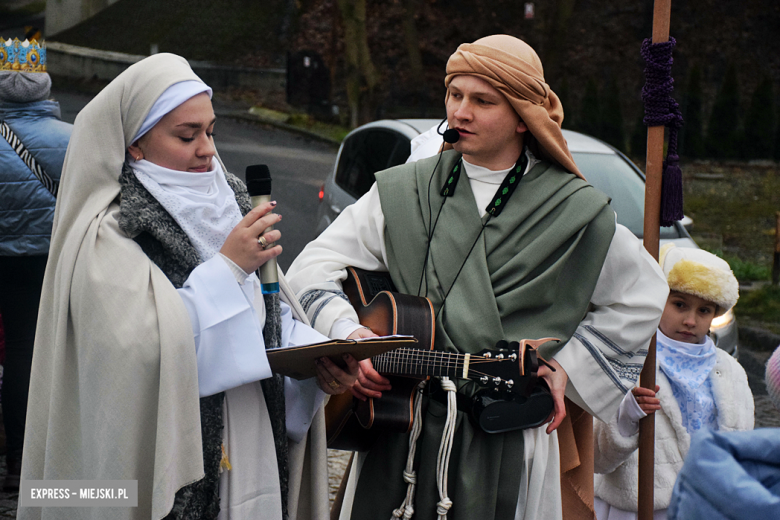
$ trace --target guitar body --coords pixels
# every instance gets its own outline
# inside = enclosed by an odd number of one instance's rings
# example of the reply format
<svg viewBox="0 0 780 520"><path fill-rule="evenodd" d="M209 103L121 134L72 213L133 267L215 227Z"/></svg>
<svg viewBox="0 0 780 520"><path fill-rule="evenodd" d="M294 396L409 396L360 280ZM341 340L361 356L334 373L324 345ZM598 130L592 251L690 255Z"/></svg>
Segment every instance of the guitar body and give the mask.
<svg viewBox="0 0 780 520"><path fill-rule="evenodd" d="M368 451L379 430L402 433L410 431L413 421L413 406L416 385L427 376L413 377L390 377L392 391L383 392L382 399L369 398L366 402L355 399L349 392L331 397L326 407L326 433L329 448L351 451ZM380 336L401 334L414 336L418 341L419 349L433 350L435 331L433 307L428 299L397 293L387 273L370 272L348 267L348 279L343 284L344 291L358 315L361 324L369 327Z"/></svg>
<svg viewBox="0 0 780 520"><path fill-rule="evenodd" d="M476 353L447 352L434 350L435 328L432 304L429 299L396 293L388 274L369 272L349 267L344 291L359 316L360 323L369 327L379 335L411 335L418 340L417 347L401 347L372 357L375 370L391 379L392 391L384 392L381 399L356 400L350 393L333 396L326 407L326 434L329 448L351 451L367 451L381 431L403 433L409 432L413 424L413 410L416 388L420 381L431 376L470 380L480 387L463 411L468 411L472 420L485 432L495 433L540 426L553 410L553 399L547 386L539 381L537 374L540 362L545 363L537 354L538 347L557 338L525 339L510 342L503 340L497 342L494 349L484 349Z"/></svg>

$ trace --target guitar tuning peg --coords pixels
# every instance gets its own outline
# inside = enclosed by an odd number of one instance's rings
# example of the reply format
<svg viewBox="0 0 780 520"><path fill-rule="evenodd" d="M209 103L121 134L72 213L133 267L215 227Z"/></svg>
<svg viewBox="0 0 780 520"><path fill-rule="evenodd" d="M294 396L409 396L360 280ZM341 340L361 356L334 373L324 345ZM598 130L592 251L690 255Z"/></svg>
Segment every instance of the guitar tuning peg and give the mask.
<svg viewBox="0 0 780 520"><path fill-rule="evenodd" d="M500 340L496 343L495 348L499 350L504 349L506 349L508 344L507 341L502 339L503 340Z"/></svg>
<svg viewBox="0 0 780 520"><path fill-rule="evenodd" d="M516 341L513 341L509 343L509 349L512 350L518 350L520 346L520 343Z"/></svg>
<svg viewBox="0 0 780 520"><path fill-rule="evenodd" d="M496 359L503 360L505 357L503 353L500 353L496 355Z"/></svg>

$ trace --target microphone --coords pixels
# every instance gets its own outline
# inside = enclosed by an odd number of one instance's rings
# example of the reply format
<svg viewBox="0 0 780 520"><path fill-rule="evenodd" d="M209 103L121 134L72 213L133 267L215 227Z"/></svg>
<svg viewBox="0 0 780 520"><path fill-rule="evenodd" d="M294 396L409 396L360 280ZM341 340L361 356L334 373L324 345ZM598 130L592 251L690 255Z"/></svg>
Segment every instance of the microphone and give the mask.
<svg viewBox="0 0 780 520"><path fill-rule="evenodd" d="M459 139L459 134L457 130L453 129L448 129L442 133L443 139L446 143L452 144L456 143Z"/></svg>
<svg viewBox="0 0 780 520"><path fill-rule="evenodd" d="M256 207L263 203L271 201L271 182L270 171L266 165L251 165L246 168L245 175L248 193L251 199L252 206ZM277 264L276 258L272 258L259 268L261 283L261 290L263 294L271 294L279 292ZM266 233L274 229L272 225L262 232ZM266 247L272 247L274 244L270 244Z"/></svg>
<svg viewBox="0 0 780 520"><path fill-rule="evenodd" d="M442 133L440 128L447 120L446 116L439 124L437 127L437 133L443 137L444 142L451 144L456 143L459 139L459 133L454 129L448 129Z"/></svg>

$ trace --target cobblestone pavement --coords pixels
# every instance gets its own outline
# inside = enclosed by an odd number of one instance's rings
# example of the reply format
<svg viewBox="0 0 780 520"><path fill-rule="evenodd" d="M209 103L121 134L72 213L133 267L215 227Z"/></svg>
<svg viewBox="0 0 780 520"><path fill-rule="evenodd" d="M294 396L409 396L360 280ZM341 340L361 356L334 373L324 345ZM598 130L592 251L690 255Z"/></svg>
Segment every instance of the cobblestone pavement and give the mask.
<svg viewBox="0 0 780 520"><path fill-rule="evenodd" d="M345 471L350 459L352 452L336 450L328 450L328 465L329 487L329 497L332 505L335 498L342 480Z"/></svg>
<svg viewBox="0 0 780 520"><path fill-rule="evenodd" d="M0 490L0 519L10 518L15 519L18 499L18 493L10 493ZM0 456L0 486L5 477L6 473L5 455Z"/></svg>
<svg viewBox="0 0 780 520"><path fill-rule="evenodd" d="M767 395L763 382L765 363L771 353L749 350L742 348L740 354L740 361L746 369L751 387L754 394L756 421L756 428L763 427L780 427L780 413L773 406ZM331 502L335 497L337 492L351 453L337 450L328 450L329 493ZM18 494L0 491L0 519L16 517ZM6 470L4 457L0 457L0 483L4 477Z"/></svg>

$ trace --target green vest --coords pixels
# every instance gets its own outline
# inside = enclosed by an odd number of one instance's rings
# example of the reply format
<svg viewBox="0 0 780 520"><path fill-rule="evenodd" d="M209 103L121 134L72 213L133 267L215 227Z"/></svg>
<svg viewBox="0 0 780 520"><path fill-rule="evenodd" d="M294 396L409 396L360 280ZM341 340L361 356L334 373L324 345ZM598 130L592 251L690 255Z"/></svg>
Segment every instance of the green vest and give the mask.
<svg viewBox="0 0 780 520"><path fill-rule="evenodd" d="M437 313L436 349L472 353L495 346L497 341L557 337L562 341L546 343L539 351L544 358L552 357L570 338L586 313L615 229L615 218L608 197L574 175L542 161L525 174L500 216L491 219L470 255L469 251L487 217L479 218L485 208L478 208L466 176L462 175L454 195L445 202L431 241L427 267L428 295ZM514 519L523 464L523 431L488 434L475 427L461 411L450 461L448 493L454 503L448 518L456 520L479 518ZM429 179L438 157L433 157L376 174L385 225L385 240L390 276L400 292L416 295L427 249ZM361 471L353 509L352 519L387 518L403 501L407 489L402 477L408 448L408 435L383 434L368 455ZM436 458L447 411L442 404L426 399L415 467L417 472L416 514L419 519L434 518L439 497L436 486ZM444 152L430 188L431 214L434 221L442 203L441 186L461 157L456 151ZM470 394L476 390L476 384L459 382L459 392ZM449 290L445 306L440 310L444 294Z"/></svg>

